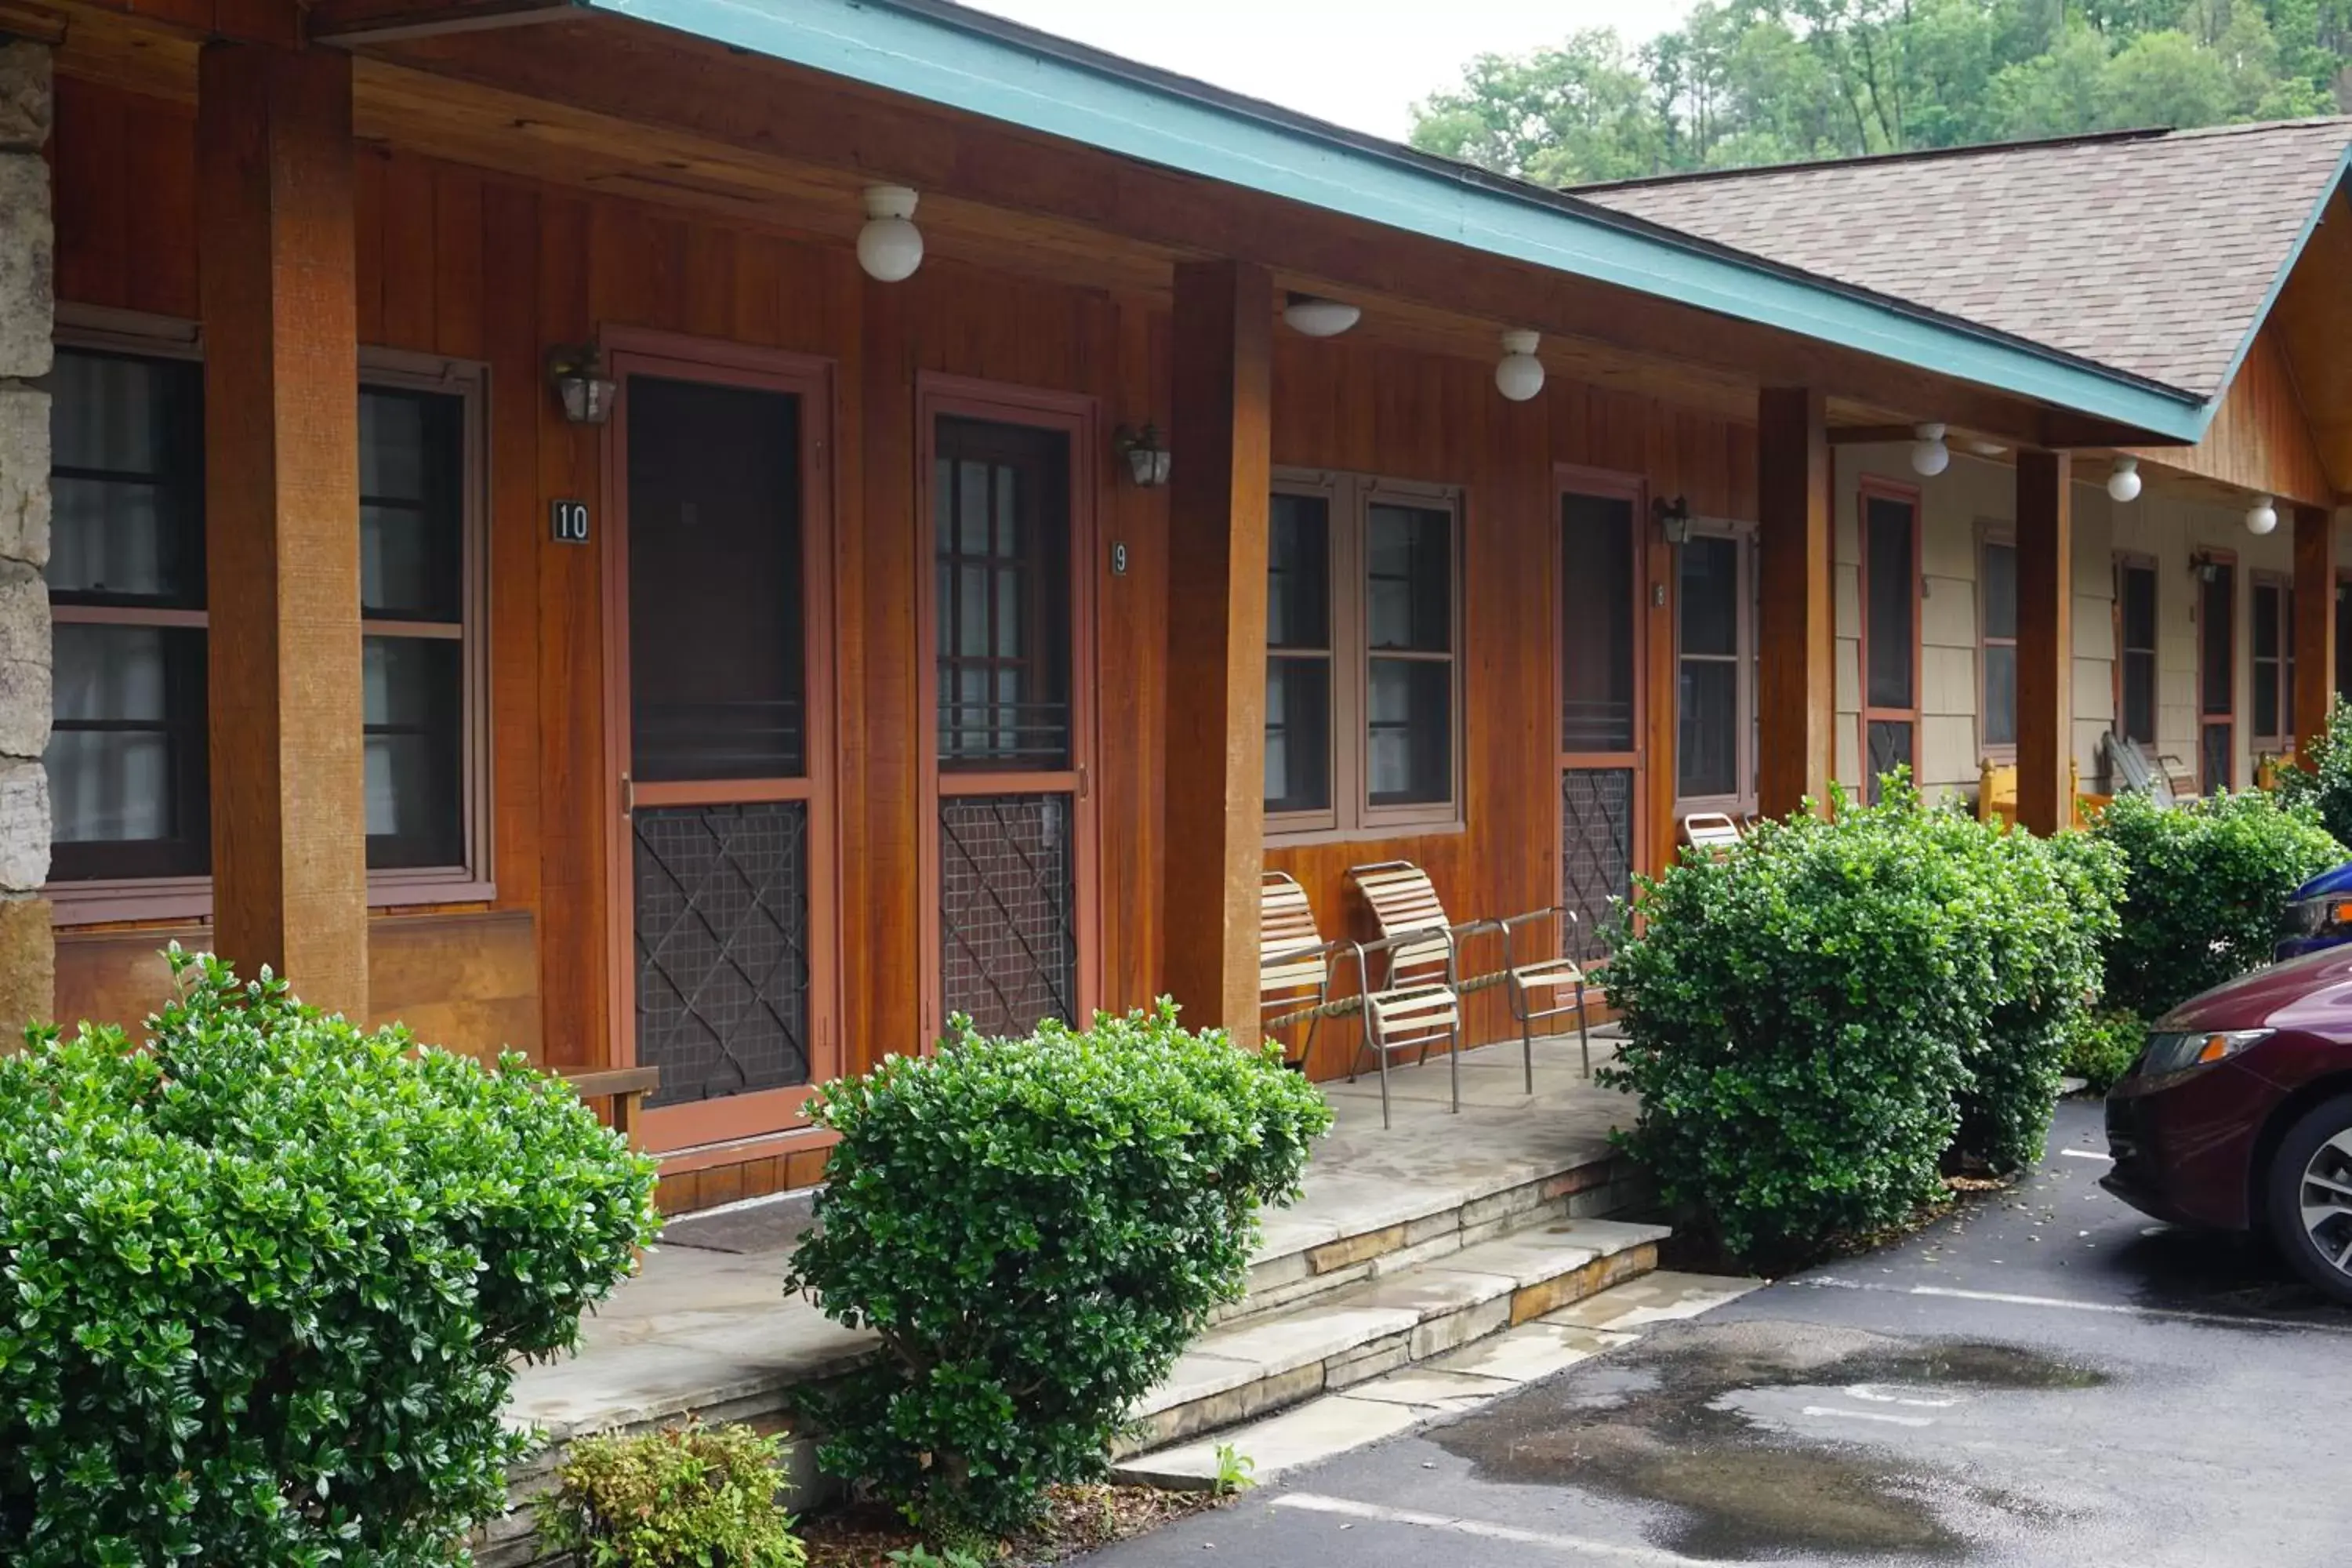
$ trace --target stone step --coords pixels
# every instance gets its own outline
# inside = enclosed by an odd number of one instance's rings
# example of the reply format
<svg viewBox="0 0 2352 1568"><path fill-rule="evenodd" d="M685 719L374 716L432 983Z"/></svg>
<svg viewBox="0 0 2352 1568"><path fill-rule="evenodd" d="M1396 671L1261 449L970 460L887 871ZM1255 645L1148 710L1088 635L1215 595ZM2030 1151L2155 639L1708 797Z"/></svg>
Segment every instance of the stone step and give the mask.
<svg viewBox="0 0 2352 1568"><path fill-rule="evenodd" d="M1761 1286L1760 1279L1651 1272L1432 1357L1234 1426L1123 1459L1116 1468L1119 1479L1161 1486L1207 1487L1216 1479L1223 1447L1251 1461L1250 1477L1258 1482L1402 1434L1440 1418L1475 1408L1596 1355L1634 1341L1651 1325L1694 1317Z"/></svg>
<svg viewBox="0 0 2352 1568"><path fill-rule="evenodd" d="M1361 1281L1218 1327L1197 1342L1137 1411L1139 1426L1125 1452L1144 1452L1442 1357L1476 1341L1538 1319L1654 1268L1657 1244L1670 1234L1664 1227L1581 1218L1548 1219L1538 1214L1528 1226L1406 1266L1409 1249L1400 1248L1373 1262L1391 1263Z"/></svg>
<svg viewBox="0 0 2352 1568"><path fill-rule="evenodd" d="M1553 1219L1599 1218L1647 1208L1654 1200L1654 1189L1646 1174L1624 1156L1600 1152L1558 1168L1529 1166L1486 1169L1454 1185L1418 1179L1389 1184L1349 1174L1316 1183L1297 1207L1266 1215L1261 1244L1253 1257L1245 1296L1219 1312L1220 1324L1268 1315Z"/></svg>

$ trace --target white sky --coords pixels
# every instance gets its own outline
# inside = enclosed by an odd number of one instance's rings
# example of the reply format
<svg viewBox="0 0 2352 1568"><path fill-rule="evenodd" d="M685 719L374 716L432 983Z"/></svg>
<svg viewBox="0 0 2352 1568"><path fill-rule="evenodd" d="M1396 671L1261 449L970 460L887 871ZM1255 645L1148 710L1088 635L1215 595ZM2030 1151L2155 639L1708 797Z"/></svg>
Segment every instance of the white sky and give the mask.
<svg viewBox="0 0 2352 1568"><path fill-rule="evenodd" d="M1374 134L1402 140L1410 129L1409 104L1458 79L1461 65L1481 52L1514 53L1558 41L1583 26L1612 26L1630 42L1640 42L1681 21L1690 0L966 0L971 5L1057 35Z"/></svg>

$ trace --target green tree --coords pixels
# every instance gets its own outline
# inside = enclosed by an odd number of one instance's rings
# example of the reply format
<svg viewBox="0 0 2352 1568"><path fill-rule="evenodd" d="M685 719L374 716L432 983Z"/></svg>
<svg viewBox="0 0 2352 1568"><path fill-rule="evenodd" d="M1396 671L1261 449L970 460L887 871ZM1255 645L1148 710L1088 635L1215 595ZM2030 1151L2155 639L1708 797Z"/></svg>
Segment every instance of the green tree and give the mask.
<svg viewBox="0 0 2352 1568"><path fill-rule="evenodd" d="M1523 56L1482 55L1415 110L1415 145L1528 178L1561 185L1640 175L2148 126L2187 127L2329 113L2352 107L2352 0L1697 0L1681 26L1633 50L1612 30L1591 30Z"/></svg>

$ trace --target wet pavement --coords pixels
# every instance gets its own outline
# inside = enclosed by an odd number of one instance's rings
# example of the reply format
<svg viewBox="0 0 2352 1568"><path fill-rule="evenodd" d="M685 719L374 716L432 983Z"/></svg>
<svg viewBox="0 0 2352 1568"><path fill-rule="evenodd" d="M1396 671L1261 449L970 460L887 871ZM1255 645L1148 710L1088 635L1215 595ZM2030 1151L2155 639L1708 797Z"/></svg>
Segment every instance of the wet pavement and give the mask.
<svg viewBox="0 0 2352 1568"><path fill-rule="evenodd" d="M2098 1108L2063 1105L2044 1167L2011 1192L1986 1195L1899 1247L1794 1277L1465 1416L1291 1476L1230 1506L1087 1559L1100 1568L1204 1563L1496 1568L1537 1563L2112 1564L2116 1568L2341 1568L2352 1552L2352 1312L2326 1304L2255 1244L2158 1226L2102 1193Z"/></svg>

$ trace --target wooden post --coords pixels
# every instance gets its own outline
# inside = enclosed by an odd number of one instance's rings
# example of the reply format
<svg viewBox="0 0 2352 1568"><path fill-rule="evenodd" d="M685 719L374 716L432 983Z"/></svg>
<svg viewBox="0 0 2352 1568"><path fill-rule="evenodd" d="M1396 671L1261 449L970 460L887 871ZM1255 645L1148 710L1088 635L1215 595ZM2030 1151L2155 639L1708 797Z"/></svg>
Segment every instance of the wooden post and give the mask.
<svg viewBox="0 0 2352 1568"><path fill-rule="evenodd" d="M1831 465L1823 394L1811 388L1765 388L1759 399L1759 794L1760 812L1775 818L1795 812L1806 796L1824 801L1834 759L1833 602L1832 593Z"/></svg>
<svg viewBox="0 0 2352 1568"><path fill-rule="evenodd" d="M2315 746L2325 732L2336 695L2336 574L2332 513L2325 508L2299 505L2294 509L2294 659L2293 714L2298 760L2310 766Z"/></svg>
<svg viewBox="0 0 2352 1568"><path fill-rule="evenodd" d="M199 254L205 353L205 458L211 781L215 947L247 974L266 964L289 979L304 1000L357 1019L367 1016L367 936L360 609L352 65L348 54L214 42L200 54L197 126Z"/></svg>
<svg viewBox="0 0 2352 1568"><path fill-rule="evenodd" d="M1271 472L1270 365L1274 296L1271 274L1254 264L1218 261L1179 264L1174 288L1166 771L1165 976L1191 1026L1222 1026L1245 1045L1258 1039L1257 986L1260 878L1263 858L1267 566Z"/></svg>
<svg viewBox="0 0 2352 1568"><path fill-rule="evenodd" d="M2017 456L2016 517L2018 824L2045 837L2070 826L2073 821L2072 738L2072 591L2071 458L2067 454L2022 449Z"/></svg>

